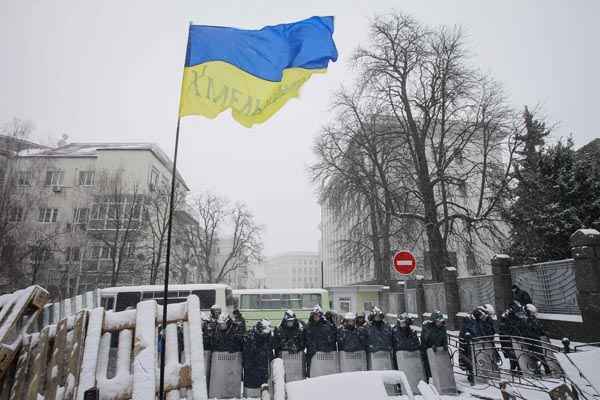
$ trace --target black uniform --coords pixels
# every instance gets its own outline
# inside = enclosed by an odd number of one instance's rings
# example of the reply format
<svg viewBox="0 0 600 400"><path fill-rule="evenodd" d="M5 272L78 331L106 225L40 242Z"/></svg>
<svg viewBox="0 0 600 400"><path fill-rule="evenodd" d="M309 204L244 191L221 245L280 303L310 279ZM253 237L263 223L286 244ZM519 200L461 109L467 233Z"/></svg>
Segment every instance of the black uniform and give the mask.
<svg viewBox="0 0 600 400"><path fill-rule="evenodd" d="M352 352L364 351L366 348L366 333L364 328L350 327L343 326L338 329L337 339L338 349L339 351Z"/></svg>
<svg viewBox="0 0 600 400"><path fill-rule="evenodd" d="M459 337L461 340L459 348L459 365L463 370L467 371L469 382L474 383L472 352L472 342L483 336L485 336L486 328L489 329L482 319L481 310L479 314L471 315L464 320L463 327L459 333Z"/></svg>
<svg viewBox="0 0 600 400"><path fill-rule="evenodd" d="M281 322L280 326L275 330L274 339L274 348L276 357L281 357L281 353L284 351L295 353L303 351L306 347L305 334L305 329L302 323L298 319L294 319L294 323L293 327L287 327L285 317Z"/></svg>
<svg viewBox="0 0 600 400"><path fill-rule="evenodd" d="M424 321L422 329L421 342L424 349L433 348L435 352L439 346L447 350L448 346L448 341L446 328L445 324L438 326L434 323L430 321Z"/></svg>
<svg viewBox="0 0 600 400"><path fill-rule="evenodd" d="M244 381L244 386L248 388L260 388L262 384L268 383L269 373L269 367L270 363L273 358L273 345L271 331L265 332L262 325L257 323L243 339L243 359Z"/></svg>
<svg viewBox="0 0 600 400"><path fill-rule="evenodd" d="M384 321L378 321L372 320L365 328L367 349L369 353L374 353L380 351L387 351L391 352L393 348L392 339L392 328Z"/></svg>
<svg viewBox="0 0 600 400"><path fill-rule="evenodd" d="M235 309L232 314L233 316L233 321L238 327L238 328L241 332L245 332L246 330L246 321L245 319L239 310L240 309Z"/></svg>
<svg viewBox="0 0 600 400"><path fill-rule="evenodd" d="M317 323L311 319L306 327L306 341L307 355L310 359L317 351L326 352L336 351L336 339L337 334L336 329L333 325L322 316Z"/></svg>
<svg viewBox="0 0 600 400"><path fill-rule="evenodd" d="M448 348L448 341L445 323L438 327L434 322L428 320L423 322L421 335L422 355L424 361L425 372L427 377L431 377L431 370L426 352L427 348L432 348L434 352L439 350L441 347L446 352Z"/></svg>
<svg viewBox="0 0 600 400"><path fill-rule="evenodd" d="M522 323L520 319L516 314L519 307L513 303L499 318L498 326L498 330L501 347L504 356L509 359L511 371L520 372L520 367L517 360L515 350L514 352L511 336L516 336L518 337L523 336L522 329Z"/></svg>
<svg viewBox="0 0 600 400"><path fill-rule="evenodd" d="M541 342L542 338L546 336L541 321L532 315L529 315L523 324L523 336L529 339L528 344L529 351L533 352L532 356L541 362L547 374L551 372L545 358L544 349ZM536 369L535 373L540 373L542 372Z"/></svg>
<svg viewBox="0 0 600 400"><path fill-rule="evenodd" d="M394 351L413 351L420 350L421 346L417 333L417 332L408 326L404 327L400 327L398 324L393 327L392 331L393 347Z"/></svg>
<svg viewBox="0 0 600 400"><path fill-rule="evenodd" d="M515 300L519 302L522 306L524 306L528 304L532 304L532 299L528 292L519 288L516 284L512 286L513 296L513 300Z"/></svg>
<svg viewBox="0 0 600 400"><path fill-rule="evenodd" d="M203 343L205 351L212 351L213 347L214 336L217 328L217 321L211 318L202 321L202 325Z"/></svg>
<svg viewBox="0 0 600 400"><path fill-rule="evenodd" d="M220 352L226 352L233 353L242 351L242 344L243 334L238 325L234 324L232 320L228 318L227 321L227 325L226 329L221 329L217 327L212 336L211 345L213 351Z"/></svg>

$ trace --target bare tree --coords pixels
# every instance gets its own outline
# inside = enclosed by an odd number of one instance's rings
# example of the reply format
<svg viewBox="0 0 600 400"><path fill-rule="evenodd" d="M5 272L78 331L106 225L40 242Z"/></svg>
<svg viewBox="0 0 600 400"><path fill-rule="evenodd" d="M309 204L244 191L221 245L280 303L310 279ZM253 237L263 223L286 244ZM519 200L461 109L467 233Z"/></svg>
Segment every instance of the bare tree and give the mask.
<svg viewBox="0 0 600 400"><path fill-rule="evenodd" d="M60 233L55 226L40 226L35 222L39 217L37 212L43 198L39 190L34 189L44 180L41 172L45 167L37 160L24 160L22 155L26 150L43 147L29 141L32 130L32 123L14 118L2 127L0 137L0 269L10 289L39 282L40 276L39 272L50 262Z"/></svg>
<svg viewBox="0 0 600 400"><path fill-rule="evenodd" d="M128 182L121 169L114 172L103 172L97 180L97 191L94 201L88 231L92 239L102 243L103 247L92 248L91 258L95 259L100 258L98 253L107 252L111 267L110 282L112 286L117 285L124 266L132 268L135 263L135 250L140 241L144 222L143 218L144 197L140 190L139 184Z"/></svg>
<svg viewBox="0 0 600 400"><path fill-rule="evenodd" d="M492 79L470 66L463 33L459 28L428 28L406 15L397 14L377 18L372 22L369 47L358 47L353 60L360 72L361 79L354 95L343 95L340 103L346 112L339 114L344 118L350 115L359 132L351 129L344 145L339 147L337 157L347 157L366 132L373 131L377 139L378 158L371 156L368 160L373 172L374 183L339 163L346 176L360 177L360 188L365 195L376 190L384 219L391 217L408 221L424 229L431 257L433 278L440 281L443 268L450 265L449 246L479 243L497 247L504 238L500 210L510 179L510 172L520 127L514 112L508 107L501 87ZM385 247L382 254L386 261L391 256ZM355 168L355 162L348 162Z"/></svg>
<svg viewBox="0 0 600 400"><path fill-rule="evenodd" d="M146 197L144 214L147 222L144 231L143 249L140 249L147 259L150 274L149 278L150 284L156 284L157 280L166 260L166 254L167 234L169 223L170 184L165 181L157 185L150 194ZM180 190L176 190L175 197L175 209L178 210L185 201L184 191ZM178 219L175 215L173 223L175 231L177 229ZM177 257L171 257L174 262L172 266L176 267ZM171 254L175 253L172 245Z"/></svg>
<svg viewBox="0 0 600 400"><path fill-rule="evenodd" d="M393 249L399 245L418 241L418 228L403 216L415 215L414 206L406 196L399 196L399 188L409 186L404 174L391 172L398 167L398 158L404 150L395 138L389 134L389 123L383 117L381 105L371 99L366 99L359 90L353 93L343 90L336 94L333 108L337 111L335 122L324 128L314 147L318 160L311 168L312 180L320 186L321 201L332 212L347 236L339 241L344 267L351 266L358 272L373 260L376 281L383 283L390 279L391 255Z"/></svg>
<svg viewBox="0 0 600 400"><path fill-rule="evenodd" d="M202 283L221 282L231 273L241 267L260 260L262 251L261 229L256 223L253 216L244 204L240 203L231 206L227 200L212 193L207 192L194 198L189 205L198 223L185 226L182 233L182 241L189 250L189 254L197 270L197 277Z"/></svg>

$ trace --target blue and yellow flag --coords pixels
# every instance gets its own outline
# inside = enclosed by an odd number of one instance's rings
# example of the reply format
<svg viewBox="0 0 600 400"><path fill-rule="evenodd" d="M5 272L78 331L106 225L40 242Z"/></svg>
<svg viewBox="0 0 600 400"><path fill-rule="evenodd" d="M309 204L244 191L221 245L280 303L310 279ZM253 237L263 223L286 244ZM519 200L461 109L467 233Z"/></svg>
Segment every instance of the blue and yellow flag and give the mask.
<svg viewBox="0 0 600 400"><path fill-rule="evenodd" d="M259 30L244 30L232 28L195 25L190 26L180 105L180 116L198 115L213 118L226 109L231 108L234 119L246 127L265 121L281 108L290 98L297 97L299 89L313 74L325 72L330 60L337 61L337 51L332 36L334 30L332 17L314 17L298 22L265 27Z"/></svg>

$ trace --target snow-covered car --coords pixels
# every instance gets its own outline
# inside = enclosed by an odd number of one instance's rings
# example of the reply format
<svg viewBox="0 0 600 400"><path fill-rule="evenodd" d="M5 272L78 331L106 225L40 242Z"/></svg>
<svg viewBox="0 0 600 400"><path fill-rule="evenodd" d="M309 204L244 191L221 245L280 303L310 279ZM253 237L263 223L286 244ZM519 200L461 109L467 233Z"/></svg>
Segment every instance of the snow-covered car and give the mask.
<svg viewBox="0 0 600 400"><path fill-rule="evenodd" d="M382 399L407 400L417 400L460 399L460 396L438 395L433 387L422 381L419 387L423 395L414 395L403 372L395 370L391 371L365 371L341 373L287 383L286 388L287 400L378 400ZM399 394L387 394L398 390Z"/></svg>

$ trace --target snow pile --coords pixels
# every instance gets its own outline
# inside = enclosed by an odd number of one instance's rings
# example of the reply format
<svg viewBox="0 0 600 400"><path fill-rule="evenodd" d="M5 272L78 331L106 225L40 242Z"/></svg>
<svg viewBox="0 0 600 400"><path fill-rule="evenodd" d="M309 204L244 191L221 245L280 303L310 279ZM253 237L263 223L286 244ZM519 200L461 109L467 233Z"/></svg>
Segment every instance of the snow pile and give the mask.
<svg viewBox="0 0 600 400"><path fill-rule="evenodd" d="M138 399L149 399L154 398L156 390L156 371L155 354L157 346L156 331L155 327L157 310L157 306L155 301L146 301L138 304L137 308L135 340L134 345L133 376L134 381L133 394L133 398Z"/></svg>
<svg viewBox="0 0 600 400"><path fill-rule="evenodd" d="M285 400L285 373L283 360L280 358L275 358L271 363L272 378L273 384L273 391L272 400Z"/></svg>
<svg viewBox="0 0 600 400"><path fill-rule="evenodd" d="M90 312L83 356L81 367L77 398L82 400L86 390L95 387L95 375L98 358L102 330L102 326L104 314L104 309L99 307Z"/></svg>
<svg viewBox="0 0 600 400"><path fill-rule="evenodd" d="M384 384L402 384L402 389L406 394L404 398L410 400L414 399L406 378L402 371L360 371L354 372L336 374L286 383L287 400L331 400L335 399L354 400L377 399L384 399L388 397Z"/></svg>
<svg viewBox="0 0 600 400"><path fill-rule="evenodd" d="M557 360L565 373L574 383L584 391L588 393L594 393L600 396L600 375L597 368L598 360L600 360L600 349L591 350L567 354L561 353L556 353Z"/></svg>

